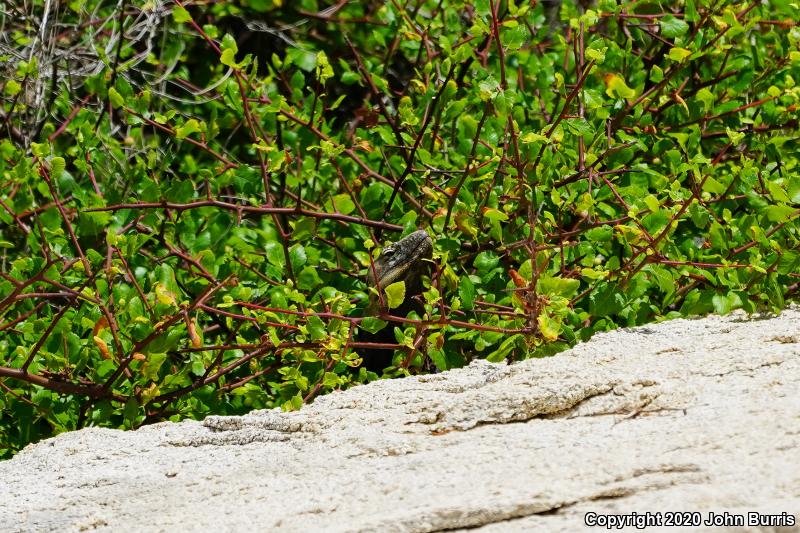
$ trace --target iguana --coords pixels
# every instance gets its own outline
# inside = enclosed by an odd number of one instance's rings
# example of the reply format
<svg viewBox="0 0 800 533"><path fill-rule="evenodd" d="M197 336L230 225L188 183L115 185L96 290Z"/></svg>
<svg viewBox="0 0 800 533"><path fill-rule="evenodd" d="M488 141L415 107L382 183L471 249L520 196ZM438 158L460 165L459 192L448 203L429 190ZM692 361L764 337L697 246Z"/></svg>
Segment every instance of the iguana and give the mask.
<svg viewBox="0 0 800 533"><path fill-rule="evenodd" d="M380 255L369 268L368 279L369 285L382 293L382 299L373 290L365 316L376 316L382 312L389 312L396 316L404 316L412 310L418 310L419 306L414 297L422 293L422 276L429 270L433 247L433 242L426 230L418 230L395 243L388 245L381 251ZM392 364L393 349L362 348L357 351L364 359L363 366L369 370L378 373ZM401 281L405 282L405 298L399 308L388 310L385 287ZM364 342L396 343L391 323L381 330L373 334L366 332L360 334L358 340Z"/></svg>

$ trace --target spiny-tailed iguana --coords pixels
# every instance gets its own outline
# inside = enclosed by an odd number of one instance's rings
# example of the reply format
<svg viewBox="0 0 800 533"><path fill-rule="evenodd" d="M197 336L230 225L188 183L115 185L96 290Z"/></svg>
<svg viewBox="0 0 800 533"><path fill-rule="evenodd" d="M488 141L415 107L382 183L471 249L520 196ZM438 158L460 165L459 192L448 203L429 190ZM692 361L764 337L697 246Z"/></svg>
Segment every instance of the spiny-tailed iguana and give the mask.
<svg viewBox="0 0 800 533"><path fill-rule="evenodd" d="M397 242L387 246L381 251L380 255L369 268L368 280L371 287L381 291L382 298L372 293L366 315L375 316L382 312L390 311L387 307L387 298L384 291L387 286L401 281L405 282L405 296L403 304L390 312L394 315L403 316L416 308L414 297L422 292L422 277L429 269L433 246L431 238L426 230L418 230ZM392 363L393 349L362 348L357 350L364 360L364 366L369 370L379 373ZM359 336L361 342L375 342L392 343L396 342L391 324L376 333L372 334L363 331Z"/></svg>

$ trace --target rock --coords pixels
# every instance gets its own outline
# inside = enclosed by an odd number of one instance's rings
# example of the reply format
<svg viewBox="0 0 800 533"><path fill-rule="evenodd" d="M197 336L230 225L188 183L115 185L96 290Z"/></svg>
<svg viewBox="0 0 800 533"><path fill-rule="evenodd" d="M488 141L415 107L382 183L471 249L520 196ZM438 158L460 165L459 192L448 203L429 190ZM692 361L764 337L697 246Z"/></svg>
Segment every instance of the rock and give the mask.
<svg viewBox="0 0 800 533"><path fill-rule="evenodd" d="M694 320L676 320L602 334L557 356L507 366L478 361L461 370L375 383L322 397L299 412L257 411L242 417L209 417L202 422L160 423L132 432L93 428L67 433L31 446L0 466L0 529L15 531L86 530L128 531L239 530L255 526L262 531L432 531L477 528L487 531L575 531L583 529L586 513L619 514L690 511L705 520L710 512L735 516L755 512L779 516L788 531L800 531L800 480L800 308L793 307L776 317L715 316ZM739 531L776 530L763 524L726 529ZM698 530L721 531L719 527L703 526Z"/></svg>

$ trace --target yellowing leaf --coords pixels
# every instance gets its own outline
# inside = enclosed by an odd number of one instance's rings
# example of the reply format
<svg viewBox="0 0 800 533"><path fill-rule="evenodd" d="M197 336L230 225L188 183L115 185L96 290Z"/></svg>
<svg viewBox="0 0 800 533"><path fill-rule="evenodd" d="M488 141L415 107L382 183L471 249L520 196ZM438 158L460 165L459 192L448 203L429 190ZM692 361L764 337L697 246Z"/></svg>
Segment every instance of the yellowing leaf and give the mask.
<svg viewBox="0 0 800 533"><path fill-rule="evenodd" d="M142 405L146 405L156 397L159 395L160 391L159 387L154 383L150 383L152 384L141 392Z"/></svg>
<svg viewBox="0 0 800 533"><path fill-rule="evenodd" d="M176 305L176 299L174 294L170 291L161 283L157 283L155 286L156 297L159 302L163 304L172 306Z"/></svg>
<svg viewBox="0 0 800 533"><path fill-rule="evenodd" d="M492 221L508 221L508 215L496 209L492 208L484 207L482 211L483 216Z"/></svg>
<svg viewBox="0 0 800 533"><path fill-rule="evenodd" d="M470 235L474 238L477 238L478 233L478 229L475 227L473 218L466 213L458 213L454 218L455 223L457 228L465 234Z"/></svg>
<svg viewBox="0 0 800 533"><path fill-rule="evenodd" d="M547 137L539 133L529 132L520 137L520 141L525 144L536 142L547 142Z"/></svg>
<svg viewBox="0 0 800 533"><path fill-rule="evenodd" d="M106 343L103 339L98 336L94 336L93 339L96 345L101 353L101 356L105 359L111 359L110 352Z"/></svg>
<svg viewBox="0 0 800 533"><path fill-rule="evenodd" d="M187 325L187 328L191 343L193 347L198 348L202 345L202 338L198 335L195 322L194 320L190 320Z"/></svg>
<svg viewBox="0 0 800 533"><path fill-rule="evenodd" d="M688 114L689 110L688 107L685 101L679 94L675 93L673 97L677 102L683 106L683 107L687 112Z"/></svg>
<svg viewBox="0 0 800 533"><path fill-rule="evenodd" d="M669 58L677 62L683 62L687 58L692 55L691 51L684 48L677 47L673 47L668 54Z"/></svg>
<svg viewBox="0 0 800 533"><path fill-rule="evenodd" d="M634 90L628 87L625 81L621 76L614 74L610 74L605 77L606 93L609 96L617 98L632 98L637 94Z"/></svg>
<svg viewBox="0 0 800 533"><path fill-rule="evenodd" d="M199 122L195 119L189 119L184 125L177 129L176 134L176 138L180 140L185 138L192 133L199 132Z"/></svg>
<svg viewBox="0 0 800 533"><path fill-rule="evenodd" d="M545 340L550 341L555 341L560 333L562 328L559 322L551 317L546 313L542 312L537 318L540 332Z"/></svg>

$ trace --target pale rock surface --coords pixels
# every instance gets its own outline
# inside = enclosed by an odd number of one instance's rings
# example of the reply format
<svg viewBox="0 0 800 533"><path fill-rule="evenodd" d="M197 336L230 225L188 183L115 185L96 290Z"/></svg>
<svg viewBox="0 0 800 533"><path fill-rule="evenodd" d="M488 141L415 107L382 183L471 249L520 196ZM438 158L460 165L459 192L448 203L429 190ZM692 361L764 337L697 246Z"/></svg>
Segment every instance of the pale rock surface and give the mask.
<svg viewBox="0 0 800 533"><path fill-rule="evenodd" d="M210 417L202 422L162 423L131 432L92 428L65 434L31 446L0 466L0 529L7 531L335 531L421 532L471 528L486 531L584 531L584 514L672 511L793 513L800 523L800 308L794 307L775 317L715 316L694 320L678 320L602 334L557 356L506 366L477 361L467 368L434 375L379 382L323 397L298 412L260 411L241 417ZM698 529L711 531L800 531L800 527L747 527Z"/></svg>

